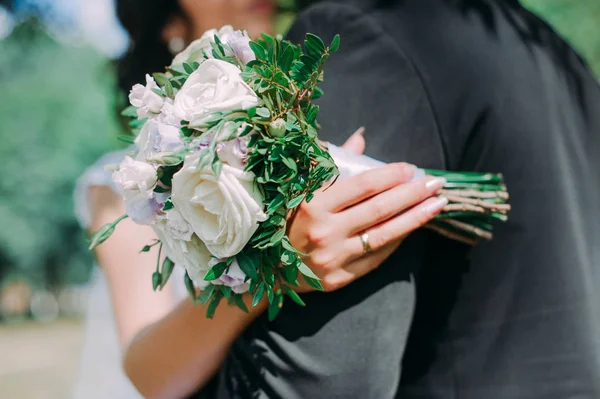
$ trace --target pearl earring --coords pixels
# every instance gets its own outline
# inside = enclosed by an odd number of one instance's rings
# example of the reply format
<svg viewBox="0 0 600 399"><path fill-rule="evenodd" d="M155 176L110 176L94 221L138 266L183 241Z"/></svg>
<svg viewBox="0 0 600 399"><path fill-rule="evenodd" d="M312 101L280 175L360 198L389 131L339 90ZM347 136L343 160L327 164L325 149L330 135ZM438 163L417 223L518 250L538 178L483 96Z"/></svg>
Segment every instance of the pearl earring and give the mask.
<svg viewBox="0 0 600 399"><path fill-rule="evenodd" d="M168 42L168 47L170 52L174 55L178 54L179 53L184 50L185 46L185 42L183 38L178 36L171 38Z"/></svg>

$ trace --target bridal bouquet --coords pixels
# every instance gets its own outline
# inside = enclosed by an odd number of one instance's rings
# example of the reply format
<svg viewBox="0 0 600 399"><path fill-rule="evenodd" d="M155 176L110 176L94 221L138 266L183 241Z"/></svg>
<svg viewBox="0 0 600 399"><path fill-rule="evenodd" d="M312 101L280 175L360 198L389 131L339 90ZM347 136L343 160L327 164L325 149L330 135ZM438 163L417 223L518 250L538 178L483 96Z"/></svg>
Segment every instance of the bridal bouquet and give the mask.
<svg viewBox="0 0 600 399"><path fill-rule="evenodd" d="M133 86L130 96L131 106L123 114L133 117L136 151L125 158L114 172L113 179L121 191L126 205L126 215L102 228L91 237L91 249L109 238L118 223L128 217L137 223L151 226L159 239L141 250L147 252L153 246L159 246L159 259L152 280L155 290L164 287L176 264L185 268L185 285L194 300L208 305L206 314L211 318L223 298L247 311L240 294L248 292L253 296L253 307L266 295L269 303L269 318L275 318L286 296L302 306L302 300L293 290L300 276L313 288L322 289L319 279L302 260L302 254L293 247L286 233L288 215L304 201L311 201L316 190L335 181L339 173L354 174L381 164L367 157L355 156L317 139L317 106L311 102L323 94L318 87L326 60L340 45L339 35L328 46L317 36L308 33L303 48L286 41L265 35L253 42L244 32L227 27L209 31L178 55L165 72L146 77L146 84ZM505 220L507 194L499 176L490 174L461 174L426 170L422 172L445 176L449 184L440 192L451 200L444 212L430 227L456 239L474 244L478 238L491 238L491 219Z"/></svg>

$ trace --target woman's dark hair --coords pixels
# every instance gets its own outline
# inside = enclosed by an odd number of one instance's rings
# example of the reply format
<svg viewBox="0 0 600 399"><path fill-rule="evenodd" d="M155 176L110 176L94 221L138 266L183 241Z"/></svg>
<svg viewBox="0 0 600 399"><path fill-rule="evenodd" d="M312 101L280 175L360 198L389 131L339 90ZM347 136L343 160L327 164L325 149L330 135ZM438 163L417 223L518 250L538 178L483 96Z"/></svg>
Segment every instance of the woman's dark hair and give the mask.
<svg viewBox="0 0 600 399"><path fill-rule="evenodd" d="M117 15L122 25L129 33L131 42L129 50L117 63L118 85L122 92L127 93L135 83L143 83L145 74L164 70L165 66L169 65L172 59L172 55L162 37L163 30L170 18L181 13L177 0L116 0Z"/></svg>

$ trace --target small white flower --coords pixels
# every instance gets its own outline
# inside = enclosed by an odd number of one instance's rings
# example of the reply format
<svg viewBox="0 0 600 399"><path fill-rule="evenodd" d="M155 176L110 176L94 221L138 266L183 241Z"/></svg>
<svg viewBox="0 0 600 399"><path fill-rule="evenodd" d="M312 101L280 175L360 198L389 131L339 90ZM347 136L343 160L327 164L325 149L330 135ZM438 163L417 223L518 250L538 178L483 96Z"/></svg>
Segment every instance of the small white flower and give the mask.
<svg viewBox="0 0 600 399"><path fill-rule="evenodd" d="M217 144L217 153L220 160L224 163L243 171L248 160L248 145L252 132L242 137L237 137L231 140L225 141ZM238 135L245 130L245 126L243 125L238 128Z"/></svg>
<svg viewBox="0 0 600 399"><path fill-rule="evenodd" d="M153 191L157 182L157 177L156 168L147 163L135 160L128 155L120 165L118 170L113 173L113 180L121 192L124 199L127 213L133 221L139 224L152 224L156 215L162 207L161 200L164 204L163 198L157 197Z"/></svg>
<svg viewBox="0 0 600 399"><path fill-rule="evenodd" d="M150 197L157 182L157 177L156 168L147 163L135 160L127 155L120 165L118 170L113 173L113 180L122 191L123 192L131 192L133 191L142 193L149 197Z"/></svg>
<svg viewBox="0 0 600 399"><path fill-rule="evenodd" d="M136 158L139 160L148 160L154 155L161 153L172 153L181 150L184 146L179 128L174 126L161 123L156 120L148 120L143 127L135 142L138 147L138 154Z"/></svg>
<svg viewBox="0 0 600 399"><path fill-rule="evenodd" d="M234 32L232 26L226 25L218 31L215 29L211 29L207 31L198 39L194 41L183 51L175 57L171 65L172 68L182 69L183 64L196 62L201 63L205 60L205 53L209 58L213 58L212 51L211 42L214 42L214 37L216 34L223 43L227 43L230 35Z"/></svg>
<svg viewBox="0 0 600 399"><path fill-rule="evenodd" d="M129 96L130 103L137 108L137 116L141 119L154 117L160 113L165 99L151 90L154 89L159 89L159 87L150 75L146 75L146 86L137 83L132 89Z"/></svg>
<svg viewBox="0 0 600 399"><path fill-rule="evenodd" d="M225 61L212 59L206 61L193 73L189 77L175 98L174 107L175 114L183 120L191 121L204 118L209 113L242 110L246 110L258 105L259 99L252 89L244 82L240 75L240 69Z"/></svg>
<svg viewBox="0 0 600 399"><path fill-rule="evenodd" d="M236 258L229 267L229 270L221 275L218 279L209 282L215 285L224 285L231 288L234 293L241 294L247 292L249 288L249 284L246 280L246 275L241 269ZM227 259L217 259L213 258L209 263L209 268L217 264L225 261Z"/></svg>
<svg viewBox="0 0 600 399"><path fill-rule="evenodd" d="M255 55L249 45L251 39L250 38L245 31L238 31L240 30L232 32L228 39L227 43L232 49L235 54L238 58L244 65L251 61L255 60Z"/></svg>
<svg viewBox="0 0 600 399"><path fill-rule="evenodd" d="M172 202L191 226L197 236L204 242L211 253L218 258L226 258L238 254L244 247L258 228L259 224L268 218L264 211L263 196L254 183L254 174L224 164L218 180L209 165L202 169L198 170L199 154L195 153L187 156L181 170L174 175L172 181Z"/></svg>
<svg viewBox="0 0 600 399"><path fill-rule="evenodd" d="M189 240L182 240L173 235L167 226L167 219L162 218L157 220L152 227L163 246L163 251L167 257L173 261L177 266L185 268L189 276L196 287L203 289L210 283L204 280L206 274L210 268L208 265L211 260L211 256L206 247L196 235L192 234Z"/></svg>

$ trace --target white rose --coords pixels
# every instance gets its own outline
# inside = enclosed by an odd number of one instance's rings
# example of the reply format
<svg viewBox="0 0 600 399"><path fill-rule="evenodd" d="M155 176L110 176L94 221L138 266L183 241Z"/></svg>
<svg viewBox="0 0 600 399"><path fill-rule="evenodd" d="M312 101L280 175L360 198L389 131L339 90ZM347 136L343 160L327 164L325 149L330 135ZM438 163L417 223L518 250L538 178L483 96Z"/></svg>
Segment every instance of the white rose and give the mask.
<svg viewBox="0 0 600 399"><path fill-rule="evenodd" d="M198 237L193 234L188 241L178 239L172 235L167 226L167 221L164 219L159 219L152 227L163 246L163 251L167 257L173 261L178 266L185 268L189 276L196 287L203 289L210 283L204 280L206 274L210 268L208 265L211 260L211 256L206 247Z"/></svg>
<svg viewBox="0 0 600 399"><path fill-rule="evenodd" d="M165 99L151 90L154 89L159 89L159 87L150 75L146 75L146 86L137 83L132 89L129 96L130 103L137 108L137 114L140 119L149 118L160 114Z"/></svg>
<svg viewBox="0 0 600 399"><path fill-rule="evenodd" d="M211 253L218 258L225 258L236 255L243 249L259 226L259 222L265 221L268 217L263 211L264 206L262 193L256 189L254 182L254 174L224 164L218 180L209 165L198 171L199 154L195 153L186 157L182 169L173 176L172 185L172 202L192 227L197 236L204 242Z"/></svg>
<svg viewBox="0 0 600 399"><path fill-rule="evenodd" d="M224 61L211 59L204 62L189 78L175 97L174 110L177 116L183 120L191 121L202 118L211 113L239 110L246 110L258 105L259 99L250 87L240 78L240 70L234 65Z"/></svg>
<svg viewBox="0 0 600 399"><path fill-rule="evenodd" d="M138 161L127 156L120 165L118 170L113 173L113 180L123 196L127 213L133 221L139 224L151 224L162 206L161 202L162 198L157 197L153 191L157 181L157 177L156 168L144 162Z"/></svg>
<svg viewBox="0 0 600 399"><path fill-rule="evenodd" d="M227 41L227 43L232 49L235 54L238 58L244 65L251 61L255 60L255 55L249 45L251 39L250 38L245 31L241 31L237 30L239 31L232 32Z"/></svg>
<svg viewBox="0 0 600 399"><path fill-rule="evenodd" d="M221 275L218 279L209 282L215 285L224 285L231 288L234 293L241 294L247 292L249 288L249 284L246 280L246 274L241 270L236 258L229 267L229 270ZM213 258L209 263L209 268L217 264L226 260L227 259L217 259Z"/></svg>
<svg viewBox="0 0 600 399"><path fill-rule="evenodd" d="M191 227L188 222L184 219L180 212L175 208L174 208L167 211L162 215L157 218L160 220L164 220L164 226L166 231L169 235L175 239L185 241L191 241L193 231Z"/></svg>
<svg viewBox="0 0 600 399"><path fill-rule="evenodd" d="M163 153L176 152L180 150L184 147L179 128L174 126L161 123L155 120L147 120L135 141L138 148L137 160L145 160L154 154Z"/></svg>
<svg viewBox="0 0 600 399"><path fill-rule="evenodd" d="M218 31L215 29L211 29L207 31L198 39L194 41L184 50L175 57L170 67L181 69L184 63L191 63L195 62L202 63L205 58L204 53L210 58L212 58L212 51L211 42L214 42L214 36L217 35L222 42L226 43L230 36L233 32L233 28L228 25L223 27Z"/></svg>
<svg viewBox="0 0 600 399"><path fill-rule="evenodd" d="M121 190L123 193L132 192L140 192L150 197L157 182L157 175L155 167L147 163L135 160L127 155L120 165L118 170L113 173L113 180Z"/></svg>

